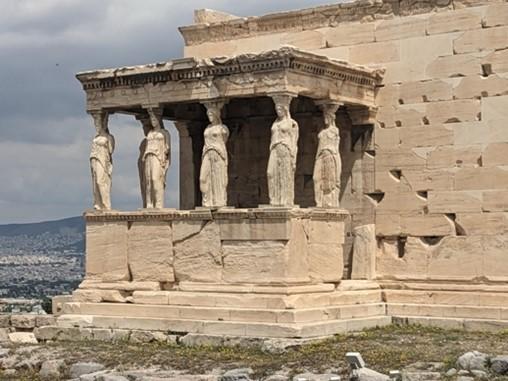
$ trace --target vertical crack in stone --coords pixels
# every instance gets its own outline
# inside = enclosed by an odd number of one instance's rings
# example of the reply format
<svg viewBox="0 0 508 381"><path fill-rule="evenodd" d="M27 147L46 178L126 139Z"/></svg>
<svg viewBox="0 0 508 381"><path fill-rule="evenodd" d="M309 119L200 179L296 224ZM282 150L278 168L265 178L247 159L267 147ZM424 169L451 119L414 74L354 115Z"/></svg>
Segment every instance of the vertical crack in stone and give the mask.
<svg viewBox="0 0 508 381"><path fill-rule="evenodd" d="M405 236L401 236L397 237L397 244L398 256L399 258L403 258L405 256L406 252L405 248L407 241L407 237Z"/></svg>

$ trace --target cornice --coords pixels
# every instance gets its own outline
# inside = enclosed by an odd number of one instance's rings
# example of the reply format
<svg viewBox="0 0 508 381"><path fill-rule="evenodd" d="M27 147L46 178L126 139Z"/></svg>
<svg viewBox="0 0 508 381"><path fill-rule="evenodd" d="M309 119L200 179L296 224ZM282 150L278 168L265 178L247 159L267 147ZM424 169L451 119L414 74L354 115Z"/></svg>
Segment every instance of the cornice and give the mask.
<svg viewBox="0 0 508 381"><path fill-rule="evenodd" d="M187 46L200 44L206 42L223 41L281 32L294 32L306 30L311 30L324 27L334 27L340 24L350 22L366 22L400 16L428 13L444 8L454 9L455 3L465 6L472 6L476 3L483 4L486 0L358 0L360 1L342 3L287 12L275 13L257 17L240 18L208 24L198 24L187 26L183 26L179 28Z"/></svg>
<svg viewBox="0 0 508 381"><path fill-rule="evenodd" d="M204 81L227 76L264 73L288 70L309 75L354 83L361 86L374 87L382 80L383 70L356 65L307 52L290 47L282 47L282 48L258 54L245 54L234 57L220 57L205 59L186 58L159 63L137 66L83 72L76 75L77 79L81 82L85 91L92 90L108 90L118 88L131 88L143 86L149 84L156 85L162 83Z"/></svg>

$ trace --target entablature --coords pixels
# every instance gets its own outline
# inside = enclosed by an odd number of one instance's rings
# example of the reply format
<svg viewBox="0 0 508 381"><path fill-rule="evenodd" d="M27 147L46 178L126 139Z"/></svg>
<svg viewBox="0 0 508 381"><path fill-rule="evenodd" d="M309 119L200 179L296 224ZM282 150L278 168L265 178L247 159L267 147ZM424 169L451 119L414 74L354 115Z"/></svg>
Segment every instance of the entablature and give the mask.
<svg viewBox="0 0 508 381"><path fill-rule="evenodd" d="M258 54L245 54L234 57L219 57L206 59L184 58L161 63L112 69L83 72L76 75L87 95L87 109L91 111L101 109L112 111L128 111L128 109L143 108L175 103L200 103L217 98L240 98L266 96L276 93L288 93L305 96L314 99L328 99L346 104L375 108L375 92L382 80L383 70L356 65L288 47L283 47L279 49Z"/></svg>

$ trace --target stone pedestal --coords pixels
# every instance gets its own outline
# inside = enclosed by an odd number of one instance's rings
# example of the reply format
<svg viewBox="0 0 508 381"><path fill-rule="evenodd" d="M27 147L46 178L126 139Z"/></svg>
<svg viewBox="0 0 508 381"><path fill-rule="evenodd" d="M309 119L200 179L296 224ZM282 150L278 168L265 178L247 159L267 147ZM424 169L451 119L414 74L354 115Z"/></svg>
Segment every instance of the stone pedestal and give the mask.
<svg viewBox="0 0 508 381"><path fill-rule="evenodd" d="M348 213L342 210L285 208L229 209L210 210L201 208L193 211L159 210L155 211L87 213L87 242L86 277L70 301L62 302L58 326L65 327L154 330L205 334L268 337L316 337L388 323L379 285L369 281L342 281L344 228Z"/></svg>

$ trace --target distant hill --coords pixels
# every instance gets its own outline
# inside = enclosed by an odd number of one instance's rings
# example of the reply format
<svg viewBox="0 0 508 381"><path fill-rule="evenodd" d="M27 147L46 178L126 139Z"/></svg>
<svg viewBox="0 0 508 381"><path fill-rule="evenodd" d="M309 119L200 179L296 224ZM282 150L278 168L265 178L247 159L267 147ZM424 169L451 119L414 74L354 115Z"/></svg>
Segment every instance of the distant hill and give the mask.
<svg viewBox="0 0 508 381"><path fill-rule="evenodd" d="M53 221L47 221L36 223L14 224L0 225L0 236L38 235L46 233L61 234L84 233L85 229L85 222L83 217L79 216L80 217L74 217Z"/></svg>

